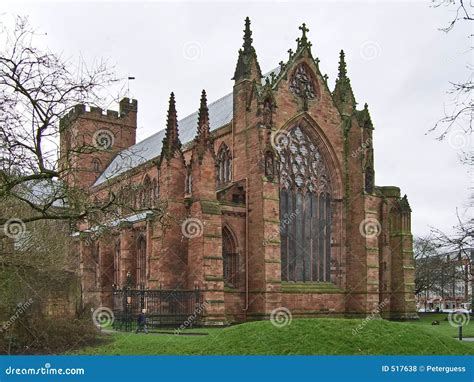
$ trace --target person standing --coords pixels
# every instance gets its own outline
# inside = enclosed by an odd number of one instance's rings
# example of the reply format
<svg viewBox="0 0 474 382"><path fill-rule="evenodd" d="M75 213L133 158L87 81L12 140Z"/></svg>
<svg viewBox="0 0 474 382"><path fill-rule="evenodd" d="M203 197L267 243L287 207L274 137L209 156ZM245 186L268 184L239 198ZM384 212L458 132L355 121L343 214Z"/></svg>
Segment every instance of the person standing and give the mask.
<svg viewBox="0 0 474 382"><path fill-rule="evenodd" d="M148 334L147 324L146 311L144 308L139 315L137 319L137 324L136 333L137 335L139 331L144 331L145 334Z"/></svg>

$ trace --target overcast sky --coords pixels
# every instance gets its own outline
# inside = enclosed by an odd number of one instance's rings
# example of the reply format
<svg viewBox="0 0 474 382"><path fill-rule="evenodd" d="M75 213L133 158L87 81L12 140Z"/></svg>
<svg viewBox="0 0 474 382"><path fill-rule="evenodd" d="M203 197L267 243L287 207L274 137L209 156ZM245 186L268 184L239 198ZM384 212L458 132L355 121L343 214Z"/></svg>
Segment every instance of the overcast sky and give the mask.
<svg viewBox="0 0 474 382"><path fill-rule="evenodd" d="M179 118L184 117L198 108L201 89L205 88L210 102L232 91L232 78L242 40L243 21L246 16L251 17L254 43L262 71L266 72L277 66L279 61L287 59L289 48L296 49L295 39L300 36L299 26L305 21L310 30L308 36L313 44L313 55L319 57L321 71L328 74L331 90L336 76L339 50L345 49L348 72L359 108L368 103L375 129L374 136L376 185L398 185L408 196L413 210L412 227L415 235L426 234L432 225L448 231L456 222L456 208L466 216L468 204L468 188L473 182L467 167L460 164L458 147L471 150L473 144L455 133L442 143L426 133L443 114L444 107L450 102L449 81L465 81L468 76L468 25L460 25L447 35L437 29L446 26L450 16L448 8L432 9L428 1L420 2L266 2L217 2L78 3L62 2L10 3L4 7L5 15L29 15L31 24L46 34L45 41L51 50L72 58L81 56L88 60L104 58L115 64L118 75L137 77L130 84L130 95L139 100L138 135L139 141L164 128L169 92L175 91Z"/></svg>

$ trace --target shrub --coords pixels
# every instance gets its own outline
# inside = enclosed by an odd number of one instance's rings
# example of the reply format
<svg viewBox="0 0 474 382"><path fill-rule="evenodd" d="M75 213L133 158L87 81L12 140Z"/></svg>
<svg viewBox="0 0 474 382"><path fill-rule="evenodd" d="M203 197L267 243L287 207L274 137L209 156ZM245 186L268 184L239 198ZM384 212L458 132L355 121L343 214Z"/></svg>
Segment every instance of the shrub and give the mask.
<svg viewBox="0 0 474 382"><path fill-rule="evenodd" d="M81 319L73 318L73 319L38 316L34 317L29 316L27 317L22 317L16 321L7 329L0 332L0 351L4 354L58 354L87 345L91 345L98 342L97 330L90 319Z"/></svg>

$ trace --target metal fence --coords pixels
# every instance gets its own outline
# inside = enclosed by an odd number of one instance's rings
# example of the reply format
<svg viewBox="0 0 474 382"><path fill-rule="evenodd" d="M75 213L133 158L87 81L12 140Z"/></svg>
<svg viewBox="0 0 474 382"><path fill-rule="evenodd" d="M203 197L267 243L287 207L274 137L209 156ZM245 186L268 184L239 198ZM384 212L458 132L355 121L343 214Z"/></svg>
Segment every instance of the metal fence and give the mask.
<svg viewBox="0 0 474 382"><path fill-rule="evenodd" d="M189 290L164 290L132 289L125 288L113 290L113 304L114 320L113 327L118 330L130 331L135 329L138 315L145 308L148 328L169 327L178 327L184 324L188 327L198 325L203 311L203 300L201 291L199 289Z"/></svg>

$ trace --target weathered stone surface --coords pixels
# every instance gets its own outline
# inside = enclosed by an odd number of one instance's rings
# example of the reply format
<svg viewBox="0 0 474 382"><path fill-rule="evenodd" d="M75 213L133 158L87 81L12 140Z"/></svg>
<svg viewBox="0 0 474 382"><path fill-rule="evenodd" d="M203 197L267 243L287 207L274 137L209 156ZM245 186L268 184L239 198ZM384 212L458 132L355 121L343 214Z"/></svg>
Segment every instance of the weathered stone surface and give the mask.
<svg viewBox="0 0 474 382"><path fill-rule="evenodd" d="M319 61L312 57L310 44L305 34L299 41L298 47L287 63L282 63L280 73L273 75L261 86L260 70L247 21L243 50L239 56L233 93L233 119L231 123L209 133L207 106L204 92L201 100L198 135L193 142L183 147L176 139L176 130L170 130L166 154L158 165L147 163L114 180L108 187L120 187L121 182L141 183L146 175L158 180L160 201L166 201L169 226L164 227L157 218L123 225L119 236L121 241L119 285L123 285L128 271L135 273L137 261L137 231L147 232L147 288L192 289L197 286L203 291L206 307L204 315L205 322L214 325L246 320L268 318L275 309L286 306L295 316L304 317L326 315L362 316L374 312L389 318L410 318L414 316L412 244L409 203L401 197L399 187L374 187L373 125L367 108L355 110L355 99L342 52L337 90L334 94L328 89L327 80L319 71ZM280 183L271 160L277 160L274 135L287 131L297 125L303 126L326 166L331 190L330 281L317 283L282 282L281 225L285 220L280 214ZM94 266L90 264L90 248L80 245L83 287L90 299L102 297L102 304L110 304L109 286L114 274L114 251L111 239L105 239L99 244L101 285L94 288ZM231 183L216 185L216 154L223 143L228 146L232 154ZM226 285L224 268L230 255L224 252L223 228L228 230L235 261L236 285ZM92 133L97 127L87 115L79 114L70 124L70 129ZM124 147L133 143L135 125L130 121L117 127L117 135L126 134L119 146ZM168 118L168 129L176 129L176 118ZM85 176L83 186L91 185L92 177ZM183 225L191 221L194 225L188 232ZM107 190L103 186L96 189L99 195ZM110 161L109 154L104 154L103 162ZM189 186L185 195L186 178Z"/></svg>

